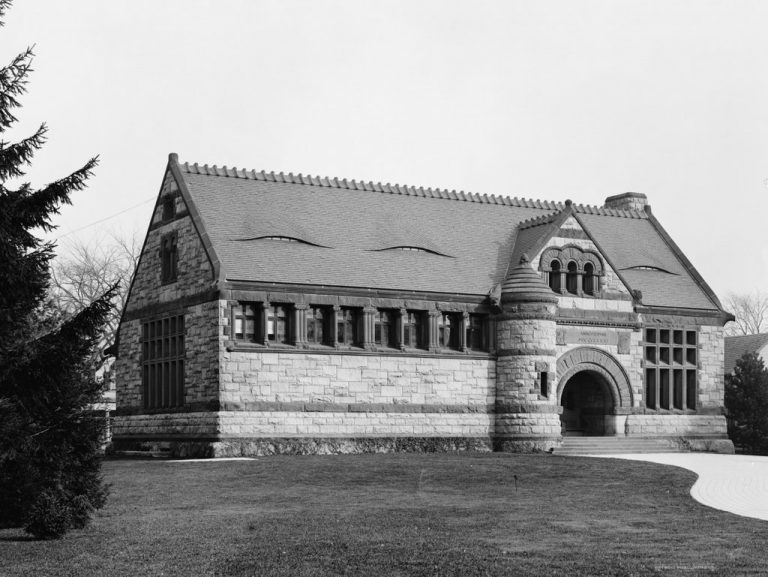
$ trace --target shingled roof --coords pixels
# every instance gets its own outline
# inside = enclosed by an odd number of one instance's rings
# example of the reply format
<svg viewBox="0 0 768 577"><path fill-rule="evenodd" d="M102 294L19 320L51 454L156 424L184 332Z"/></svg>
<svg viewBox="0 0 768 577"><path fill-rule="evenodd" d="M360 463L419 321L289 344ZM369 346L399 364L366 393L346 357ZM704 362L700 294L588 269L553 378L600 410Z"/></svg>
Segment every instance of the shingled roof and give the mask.
<svg viewBox="0 0 768 577"><path fill-rule="evenodd" d="M725 337L724 342L725 354L724 373L729 374L733 372L736 362L746 353L758 353L768 345L768 333L760 333L762 334L744 335Z"/></svg>
<svg viewBox="0 0 768 577"><path fill-rule="evenodd" d="M482 296L505 278L518 239L529 247L534 236L528 230L550 226L567 206L563 203L331 178L256 171L185 163L180 164L172 153L168 164L194 207L221 265L224 280L386 289ZM632 287L642 290L645 304L713 310L721 310L713 294L689 270L644 212L568 204Z"/></svg>

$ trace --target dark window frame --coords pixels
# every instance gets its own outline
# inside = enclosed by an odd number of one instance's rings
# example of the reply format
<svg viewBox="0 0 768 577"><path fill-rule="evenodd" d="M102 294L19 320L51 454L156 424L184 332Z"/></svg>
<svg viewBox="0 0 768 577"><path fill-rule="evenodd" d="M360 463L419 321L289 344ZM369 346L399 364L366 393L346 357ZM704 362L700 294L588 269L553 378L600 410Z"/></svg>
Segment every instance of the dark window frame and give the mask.
<svg viewBox="0 0 768 577"><path fill-rule="evenodd" d="M306 317L306 339L308 344L313 345L331 345L332 331L329 330L331 325L333 311L332 307L319 305L311 305L307 308ZM318 319L318 313L321 315Z"/></svg>
<svg viewBox="0 0 768 577"><path fill-rule="evenodd" d="M438 334L437 338L438 348L445 350L450 350L459 351L461 346L461 335L463 316L461 313L444 312L439 315L437 325Z"/></svg>
<svg viewBox="0 0 768 577"><path fill-rule="evenodd" d="M339 346L360 347L362 339L361 329L362 309L358 307L350 307L342 306L335 313L335 320L336 341Z"/></svg>
<svg viewBox="0 0 768 577"><path fill-rule="evenodd" d="M396 332L396 322L397 314L394 309L377 309L374 313L374 328L373 341L374 345L384 348L397 348L399 344Z"/></svg>
<svg viewBox="0 0 768 577"><path fill-rule="evenodd" d="M572 295L578 295L578 280L579 274L578 265L575 261L571 261L567 264L566 271L566 292Z"/></svg>
<svg viewBox="0 0 768 577"><path fill-rule="evenodd" d="M161 284L169 284L178 280L178 235L176 231L162 235L160 245L161 277Z"/></svg>
<svg viewBox="0 0 768 577"><path fill-rule="evenodd" d="M242 302L232 305L230 336L232 340L239 342L243 342L263 344L262 324L263 306L261 302Z"/></svg>
<svg viewBox="0 0 768 577"><path fill-rule="evenodd" d="M479 351L486 352L490 351L489 316L486 314L470 313L466 326L466 346L469 351Z"/></svg>
<svg viewBox="0 0 768 577"><path fill-rule="evenodd" d="M142 389L143 405L145 409L170 408L183 407L185 399L185 321L183 313L143 322L141 335L142 347Z"/></svg>
<svg viewBox="0 0 768 577"><path fill-rule="evenodd" d="M294 336L293 317L294 306L290 303L276 303L270 303L264 312L266 315L266 327L265 344L274 345L290 345Z"/></svg>
<svg viewBox="0 0 768 577"><path fill-rule="evenodd" d="M426 311L410 310L409 308L402 317L403 333L403 347L411 349L424 349L428 348L428 335L427 333L428 319Z"/></svg>
<svg viewBox="0 0 768 577"><path fill-rule="evenodd" d="M643 348L644 352L645 378L645 405L647 409L660 410L694 411L698 409L698 331L689 327L645 327Z"/></svg>
<svg viewBox="0 0 768 577"><path fill-rule="evenodd" d="M163 198L162 207L162 221L166 222L174 219L176 215L176 207L175 196L171 195L167 195Z"/></svg>

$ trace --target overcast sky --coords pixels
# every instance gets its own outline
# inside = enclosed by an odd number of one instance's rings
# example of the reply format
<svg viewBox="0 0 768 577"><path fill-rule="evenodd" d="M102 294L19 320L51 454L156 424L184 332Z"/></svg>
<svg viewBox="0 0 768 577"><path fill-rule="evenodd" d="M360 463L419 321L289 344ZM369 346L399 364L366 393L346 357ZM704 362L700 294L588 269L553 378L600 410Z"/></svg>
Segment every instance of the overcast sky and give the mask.
<svg viewBox="0 0 768 577"><path fill-rule="evenodd" d="M610 195L630 191L644 192L660 221L721 298L729 292L750 292L768 284L768 244L765 233L768 197L768 4L764 1L409 1L371 2L349 1L16 0L1 31L3 63L28 45L36 44L35 68L12 139L27 135L43 120L50 125L49 142L37 155L28 176L36 186L63 176L97 153L102 161L87 190L77 194L55 221L61 241L97 236L107 230L145 230L169 152L177 152L182 161L351 178L599 205Z"/></svg>

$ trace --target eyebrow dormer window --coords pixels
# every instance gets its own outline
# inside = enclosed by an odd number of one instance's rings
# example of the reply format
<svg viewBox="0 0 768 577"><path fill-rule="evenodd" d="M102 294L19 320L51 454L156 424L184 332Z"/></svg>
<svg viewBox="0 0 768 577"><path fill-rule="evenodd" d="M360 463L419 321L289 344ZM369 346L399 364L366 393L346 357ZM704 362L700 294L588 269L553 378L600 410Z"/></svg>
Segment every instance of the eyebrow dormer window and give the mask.
<svg viewBox="0 0 768 577"><path fill-rule="evenodd" d="M453 258L449 255L439 252L435 249L412 245L397 245L373 250L372 252L386 252L390 251L409 252L427 254L435 255L444 257Z"/></svg>
<svg viewBox="0 0 768 577"><path fill-rule="evenodd" d="M282 236L268 236L266 237L262 237L266 240L272 240L286 242L300 242L298 239L290 237Z"/></svg>

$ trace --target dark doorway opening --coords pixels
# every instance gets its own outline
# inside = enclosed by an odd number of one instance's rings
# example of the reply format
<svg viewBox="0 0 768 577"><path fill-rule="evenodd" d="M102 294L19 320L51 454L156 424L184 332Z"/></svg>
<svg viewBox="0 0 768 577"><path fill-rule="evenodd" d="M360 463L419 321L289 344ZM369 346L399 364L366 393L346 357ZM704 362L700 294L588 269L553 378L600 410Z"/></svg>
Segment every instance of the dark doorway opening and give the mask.
<svg viewBox="0 0 768 577"><path fill-rule="evenodd" d="M614 405L610 389L604 378L598 373L586 370L575 374L566 383L561 394L561 403L563 407L561 418L562 434L567 435L600 436L615 433L606 421L612 418L614 411Z"/></svg>

